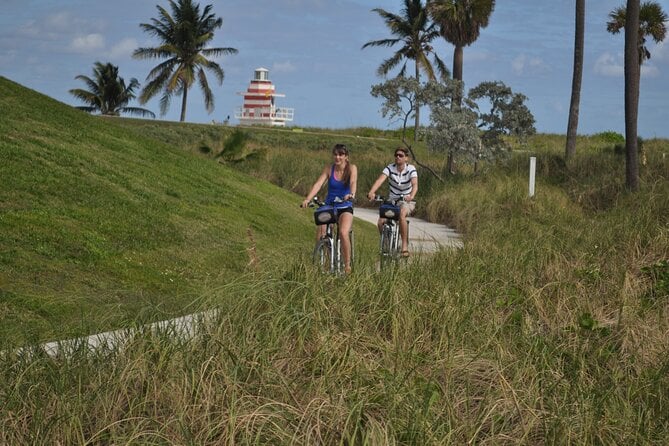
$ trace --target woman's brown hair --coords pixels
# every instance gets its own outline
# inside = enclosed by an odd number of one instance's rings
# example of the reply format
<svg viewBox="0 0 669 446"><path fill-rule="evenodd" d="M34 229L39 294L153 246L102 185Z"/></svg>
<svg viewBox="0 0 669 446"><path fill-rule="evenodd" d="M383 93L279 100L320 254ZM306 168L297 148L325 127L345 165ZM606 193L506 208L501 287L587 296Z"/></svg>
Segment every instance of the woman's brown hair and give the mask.
<svg viewBox="0 0 669 446"><path fill-rule="evenodd" d="M347 146L343 144L335 144L332 150L332 154L343 154L349 157L349 152ZM342 177L342 182L347 185L349 184L351 171L350 167L350 163L347 158L346 163Z"/></svg>

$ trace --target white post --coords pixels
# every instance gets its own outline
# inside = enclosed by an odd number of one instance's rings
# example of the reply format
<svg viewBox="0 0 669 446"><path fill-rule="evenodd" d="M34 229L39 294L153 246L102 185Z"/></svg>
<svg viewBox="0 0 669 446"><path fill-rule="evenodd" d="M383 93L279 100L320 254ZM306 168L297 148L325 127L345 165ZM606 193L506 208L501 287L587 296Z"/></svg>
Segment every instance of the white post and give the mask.
<svg viewBox="0 0 669 446"><path fill-rule="evenodd" d="M536 157L530 157L530 162L529 183L529 197L533 197L535 193L535 181L536 161Z"/></svg>

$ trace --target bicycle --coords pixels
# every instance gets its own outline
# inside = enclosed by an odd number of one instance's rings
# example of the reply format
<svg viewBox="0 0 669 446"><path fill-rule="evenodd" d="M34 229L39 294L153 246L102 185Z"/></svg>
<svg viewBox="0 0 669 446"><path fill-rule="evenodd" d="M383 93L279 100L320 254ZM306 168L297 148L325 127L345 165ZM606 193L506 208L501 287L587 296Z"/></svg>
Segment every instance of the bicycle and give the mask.
<svg viewBox="0 0 669 446"><path fill-rule="evenodd" d="M401 257L402 247L399 228L400 208L397 203L403 199L403 196L396 200L391 200L378 195L373 200L382 203L379 209L379 217L385 219L380 234L380 253L382 266L389 261L394 261ZM407 220L407 233L406 235L408 239L409 229Z"/></svg>
<svg viewBox="0 0 669 446"><path fill-rule="evenodd" d="M323 272L339 274L344 272L344 262L342 258L340 240L337 223L339 214L339 209L336 205L345 201L337 197L330 205L319 200L314 197L308 207L313 207L318 206L314 212L315 225L325 225L325 232L317 242L313 252L313 258L315 262ZM354 242L353 233L352 229L349 233L351 245L350 261L352 266L354 259Z"/></svg>

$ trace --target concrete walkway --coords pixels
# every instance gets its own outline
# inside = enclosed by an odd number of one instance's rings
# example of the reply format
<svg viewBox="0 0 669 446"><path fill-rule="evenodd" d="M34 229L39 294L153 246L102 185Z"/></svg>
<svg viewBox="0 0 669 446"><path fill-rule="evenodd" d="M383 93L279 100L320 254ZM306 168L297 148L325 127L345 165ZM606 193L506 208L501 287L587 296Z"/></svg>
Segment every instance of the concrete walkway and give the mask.
<svg viewBox="0 0 669 446"><path fill-rule="evenodd" d="M463 243L460 234L444 225L432 223L413 217L409 217L409 248L412 253L431 253L443 248L463 248ZM378 208L366 208L356 207L354 210L354 216L359 219L369 222L376 225L378 217Z"/></svg>

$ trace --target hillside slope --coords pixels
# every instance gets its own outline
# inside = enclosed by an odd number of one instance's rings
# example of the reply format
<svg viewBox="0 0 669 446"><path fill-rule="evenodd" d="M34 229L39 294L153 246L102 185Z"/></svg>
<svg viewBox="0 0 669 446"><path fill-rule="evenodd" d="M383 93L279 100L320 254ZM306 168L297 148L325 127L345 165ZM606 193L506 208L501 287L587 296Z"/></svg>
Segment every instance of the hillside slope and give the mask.
<svg viewBox="0 0 669 446"><path fill-rule="evenodd" d="M267 262L276 248L295 253L306 251L312 241L303 234L312 230L310 219L304 212L285 212L285 208L296 208L295 196L266 182L237 173L234 169L189 154L117 124L120 120L88 115L0 77L0 266L0 338L12 343L71 336L120 326L132 322L164 318L196 310L209 289L215 288L248 269L250 249L255 245L258 261Z"/></svg>

